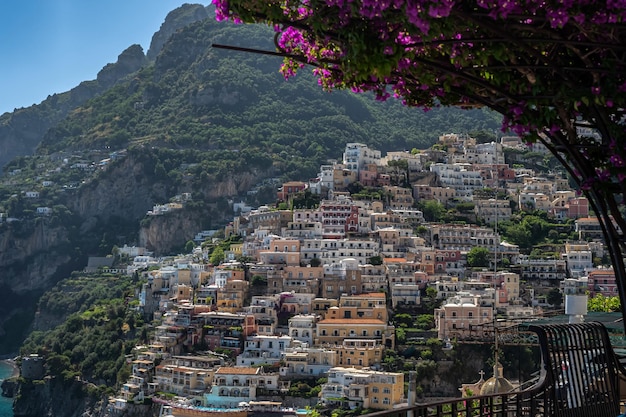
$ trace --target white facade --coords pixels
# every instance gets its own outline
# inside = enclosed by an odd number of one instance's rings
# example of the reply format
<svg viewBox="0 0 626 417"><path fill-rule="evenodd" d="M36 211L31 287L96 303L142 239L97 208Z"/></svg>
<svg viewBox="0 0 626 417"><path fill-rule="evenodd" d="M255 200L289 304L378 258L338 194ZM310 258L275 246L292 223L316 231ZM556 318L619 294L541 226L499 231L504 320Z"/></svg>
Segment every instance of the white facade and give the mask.
<svg viewBox="0 0 626 417"><path fill-rule="evenodd" d="M279 362L286 349L291 346L292 340L291 336L279 336L258 335L250 336L244 343L244 350L237 358L237 366L242 366L249 367L262 364L273 364Z"/></svg>
<svg viewBox="0 0 626 417"><path fill-rule="evenodd" d="M489 143L483 143L465 147L464 152L466 158L466 162L474 164L490 165L497 164L504 164L505 162L501 143L491 142Z"/></svg>
<svg viewBox="0 0 626 417"><path fill-rule="evenodd" d="M498 221L505 221L511 218L512 211L509 200L499 200L491 198L493 199L474 200L475 205L474 210L477 218L482 220L487 224L494 224Z"/></svg>
<svg viewBox="0 0 626 417"><path fill-rule="evenodd" d="M420 292L421 294L420 286L416 284L396 283L391 286L391 297L393 309L399 306L416 306L420 304Z"/></svg>
<svg viewBox="0 0 626 417"><path fill-rule="evenodd" d="M470 164L451 164L438 163L430 165L430 171L436 173L443 187L449 187L455 190L457 197L466 201L471 201L474 190L483 188L483 184L481 175L479 171L472 171L468 170Z"/></svg>
<svg viewBox="0 0 626 417"><path fill-rule="evenodd" d="M566 242L565 247L565 252L561 255L566 261L567 268L571 277L578 278L584 276L585 272L593 269L593 255L589 245L585 242L574 243Z"/></svg>
<svg viewBox="0 0 626 417"><path fill-rule="evenodd" d="M317 258L321 259L323 264L328 264L337 263L347 258L355 258L358 264L366 264L368 259L379 254L379 243L370 239L304 239L301 245L301 259L307 263L310 259Z"/></svg>
<svg viewBox="0 0 626 417"><path fill-rule="evenodd" d="M280 375L290 377L300 377L305 375L310 376L325 376L336 361L337 351L332 349L304 347L288 348L283 356L284 366L280 368Z"/></svg>
<svg viewBox="0 0 626 417"><path fill-rule="evenodd" d="M402 373L383 372L361 369L352 368L334 367L329 370L327 383L323 384L320 394L320 402L323 404L331 404L338 398L347 398L348 402L348 406L352 409L357 407L370 408L392 408L393 405L401 403L404 399L402 395L397 392L393 387L400 384L404 385L404 378ZM397 399L393 397L397 395Z"/></svg>
<svg viewBox="0 0 626 417"><path fill-rule="evenodd" d="M367 145L359 143L347 143L343 156L343 163L347 169L358 173L359 171L369 164L380 164L381 152L377 150L370 149Z"/></svg>
<svg viewBox="0 0 626 417"><path fill-rule="evenodd" d="M289 327L288 334L292 339L300 341L307 344L307 346L312 346L314 339L316 336L316 328L317 316L310 314L301 314L293 316L289 320Z"/></svg>

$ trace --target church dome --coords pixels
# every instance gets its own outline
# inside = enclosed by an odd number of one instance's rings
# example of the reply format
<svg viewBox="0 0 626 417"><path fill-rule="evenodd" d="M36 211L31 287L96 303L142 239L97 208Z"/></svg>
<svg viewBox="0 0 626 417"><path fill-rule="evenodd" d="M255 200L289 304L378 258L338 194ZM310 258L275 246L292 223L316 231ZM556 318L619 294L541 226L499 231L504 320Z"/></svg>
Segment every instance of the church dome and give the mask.
<svg viewBox="0 0 626 417"><path fill-rule="evenodd" d="M480 395L489 395L499 393L503 393L512 391L515 387L507 379L502 376L503 367L499 363L494 366L494 376L485 381L480 390Z"/></svg>

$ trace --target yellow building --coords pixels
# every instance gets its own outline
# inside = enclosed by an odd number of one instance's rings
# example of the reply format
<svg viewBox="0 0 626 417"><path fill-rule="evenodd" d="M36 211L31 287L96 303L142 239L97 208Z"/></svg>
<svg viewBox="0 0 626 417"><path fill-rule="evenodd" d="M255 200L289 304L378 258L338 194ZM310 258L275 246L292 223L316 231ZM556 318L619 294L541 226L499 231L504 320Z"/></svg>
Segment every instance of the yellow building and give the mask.
<svg viewBox="0 0 626 417"><path fill-rule="evenodd" d="M345 366L357 368L370 367L381 364L385 347L376 340L366 339L345 339L342 345L332 348L337 352L336 359L336 366Z"/></svg>
<svg viewBox="0 0 626 417"><path fill-rule="evenodd" d="M321 315L323 319L331 307L338 307L338 299L330 298L315 298L312 303L312 314Z"/></svg>
<svg viewBox="0 0 626 417"><path fill-rule="evenodd" d="M320 394L320 403L327 405L342 403L352 409L359 407L386 410L392 409L397 405L404 403L404 375L400 373L382 372L352 368L334 367L329 370L327 383L323 384Z"/></svg>
<svg viewBox="0 0 626 417"><path fill-rule="evenodd" d="M242 256L243 250L243 243L231 243L229 248L229 252L233 254L235 257Z"/></svg>
<svg viewBox="0 0 626 417"><path fill-rule="evenodd" d="M342 295L339 302L339 311L326 318L347 318L351 317L358 318L374 318L382 320L384 322L388 322L388 313L386 303L386 295L382 292L375 292L371 293L346 295ZM344 311L350 311L351 315L346 315Z"/></svg>
<svg viewBox="0 0 626 417"><path fill-rule="evenodd" d="M383 189L390 197L389 208L394 209L408 209L412 208L414 203L414 199L412 195L412 189L395 186L384 186Z"/></svg>
<svg viewBox="0 0 626 417"><path fill-rule="evenodd" d="M219 289L217 293L217 307L218 311L223 312L236 313L243 310L244 302L248 291L249 285L248 281L238 280L229 280L224 287Z"/></svg>
<svg viewBox="0 0 626 417"><path fill-rule="evenodd" d="M329 318L325 318L317 323L317 332L316 345L332 345L336 346L343 345L345 339L373 339L378 341L386 347L391 348L394 346L394 327L379 319L363 318L343 318L339 319ZM336 309L334 306L331 310Z"/></svg>
<svg viewBox="0 0 626 417"><path fill-rule="evenodd" d="M156 367L155 379L158 384L158 390L182 395L200 395L210 386L213 376L214 371L207 369L197 368L185 366L179 366L171 364L161 364Z"/></svg>

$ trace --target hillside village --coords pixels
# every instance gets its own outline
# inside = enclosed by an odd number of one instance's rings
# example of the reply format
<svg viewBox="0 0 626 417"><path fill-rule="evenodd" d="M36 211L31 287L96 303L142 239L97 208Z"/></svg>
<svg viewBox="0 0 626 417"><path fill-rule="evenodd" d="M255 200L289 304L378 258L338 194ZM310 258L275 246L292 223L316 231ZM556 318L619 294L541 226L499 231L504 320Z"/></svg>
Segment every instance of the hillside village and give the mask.
<svg viewBox="0 0 626 417"><path fill-rule="evenodd" d="M615 296L617 292L612 270L597 263L605 255L599 225L590 212L587 200L571 189L563 173L539 174L522 163L505 164L504 149L526 149L517 137L503 137L499 142L479 143L467 136L447 134L428 150L390 152L386 155L361 143L347 143L342 160L321 166L317 179L284 182L277 192L277 206L249 207L244 201L232 204L236 217L224 228L224 239L217 239L212 230L199 233L192 253L172 258L156 258L147 248L123 246L118 253L131 261L122 271L113 270L112 258L91 259L89 269L105 268L145 279L138 308L157 323L152 344L135 348L130 379L110 405L112 411L122 411L130 404L161 392L189 405L235 410L245 406L275 404L264 399L290 392L290 382L299 378L327 378L313 395L313 403L351 408L390 409L407 402L405 373L385 370L385 351L394 349L401 337L394 319L395 313L433 314L433 333L444 347L467 340L493 340L494 323L540 318L550 306L550 293L568 286L593 295ZM554 222L574 221L574 228L560 247L561 257L530 255L498 234L498 223L508 220L518 211L544 210ZM445 208L456 207L465 221L441 222L417 205L429 201ZM167 211L181 209L190 196L182 196L173 204L156 207L146 215L167 215ZM39 358L25 356L26 372L37 374ZM478 266L470 264L471 253L482 253L488 262ZM200 349L211 354L187 355ZM543 153L539 144L532 151Z"/></svg>

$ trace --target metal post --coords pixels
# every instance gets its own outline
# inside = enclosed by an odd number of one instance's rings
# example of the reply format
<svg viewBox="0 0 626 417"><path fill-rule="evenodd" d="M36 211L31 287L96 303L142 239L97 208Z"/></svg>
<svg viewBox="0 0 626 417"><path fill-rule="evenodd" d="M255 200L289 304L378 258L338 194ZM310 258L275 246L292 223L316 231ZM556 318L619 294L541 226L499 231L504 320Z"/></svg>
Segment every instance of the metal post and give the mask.
<svg viewBox="0 0 626 417"><path fill-rule="evenodd" d="M413 407L416 403L416 371L409 371L409 383L407 397L409 407ZM410 408L407 412L407 417L414 417L414 411Z"/></svg>

